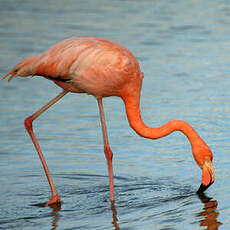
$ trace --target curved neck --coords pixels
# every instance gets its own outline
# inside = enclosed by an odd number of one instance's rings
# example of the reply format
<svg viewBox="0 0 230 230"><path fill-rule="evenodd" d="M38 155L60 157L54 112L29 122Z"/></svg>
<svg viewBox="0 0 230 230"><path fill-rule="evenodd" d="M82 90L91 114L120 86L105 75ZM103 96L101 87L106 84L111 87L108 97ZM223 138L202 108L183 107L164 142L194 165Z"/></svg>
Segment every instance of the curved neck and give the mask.
<svg viewBox="0 0 230 230"><path fill-rule="evenodd" d="M204 143L203 141L197 133L187 122L180 120L172 120L161 126L156 128L152 128L145 125L141 118L139 102L141 100L138 98L134 98L133 96L129 96L129 97L122 98L124 102L126 110L127 117L130 125L135 132L139 135L146 138L153 139L157 139L168 135L175 131L179 131L181 132L187 137L191 144L193 151L196 145L200 143Z"/></svg>

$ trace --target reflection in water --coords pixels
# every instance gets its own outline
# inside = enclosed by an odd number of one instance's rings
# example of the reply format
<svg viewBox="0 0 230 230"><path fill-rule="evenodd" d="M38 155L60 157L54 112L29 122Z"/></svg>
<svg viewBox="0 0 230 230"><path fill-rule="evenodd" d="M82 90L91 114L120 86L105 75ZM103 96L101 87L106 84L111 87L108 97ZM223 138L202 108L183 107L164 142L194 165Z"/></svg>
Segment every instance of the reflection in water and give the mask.
<svg viewBox="0 0 230 230"><path fill-rule="evenodd" d="M200 200L204 205L204 207L202 211L195 216L201 220L199 220L201 228L202 227L206 227L203 229L208 230L218 230L222 223L217 220L219 214L216 210L218 206L218 202L216 200L212 200L212 198L207 196L204 194L199 194L198 196ZM49 206L52 210L53 211L49 214L52 216L51 230L57 230L58 228L58 222L62 216L58 213L61 211L61 204L55 204L51 206ZM114 227L115 230L120 230L119 224L118 223L117 212L114 201L111 201L112 220L111 222ZM38 203L40 204L36 204L33 206L43 207L47 207L45 203Z"/></svg>
<svg viewBox="0 0 230 230"><path fill-rule="evenodd" d="M205 196L207 195L201 194L203 195L199 195L199 197L202 203L204 203L204 206L203 211L198 214L197 217L203 217L202 221L201 219L200 222L200 226L205 226L206 228L204 229L209 230L218 230L218 227L223 224L222 223L216 220L219 214L220 213L216 211L218 204L216 200L212 200L212 198Z"/></svg>
<svg viewBox="0 0 230 230"><path fill-rule="evenodd" d="M53 217L52 220L52 225L51 230L56 230L58 226L58 224L57 224L61 216L58 212L61 210L61 203L57 203L59 204L53 204L49 206L52 210L53 211L49 214ZM43 203L34 204L33 206L42 207L47 207L47 202Z"/></svg>
<svg viewBox="0 0 230 230"><path fill-rule="evenodd" d="M52 221L52 226L51 230L56 230L58 226L58 224L57 224L59 220L61 217L61 216L58 212L60 209L59 210L55 208L54 208L52 213L50 214L53 216Z"/></svg>
<svg viewBox="0 0 230 230"><path fill-rule="evenodd" d="M61 217L62 216L58 213L61 209L61 204L54 204L50 206L48 206L54 210L51 212L52 218L53 216L52 221L52 226L51 230L56 230L58 226L58 222ZM120 228L117 222L118 222L117 213L116 207L115 206L114 201L111 201L112 220L112 224L113 224L115 230L120 230ZM38 204L40 205L36 205L41 207L41 206L45 207L47 205L42 204Z"/></svg>
<svg viewBox="0 0 230 230"><path fill-rule="evenodd" d="M113 220L112 223L114 225L114 229L116 230L120 230L119 226L117 222L118 221L117 216L117 211L115 206L114 201L111 201L111 205L112 215Z"/></svg>
<svg viewBox="0 0 230 230"><path fill-rule="evenodd" d="M58 204L53 204L49 206L52 210L53 211L49 214L52 216L51 230L57 230L58 224L59 219L60 221L61 215L60 216L59 211L61 211L61 205L60 203ZM120 228L118 224L117 212L114 201L111 201L112 220L111 224L112 223L113 225L115 230L120 230ZM47 207L46 203L37 203L39 204L35 204L32 206L43 207Z"/></svg>

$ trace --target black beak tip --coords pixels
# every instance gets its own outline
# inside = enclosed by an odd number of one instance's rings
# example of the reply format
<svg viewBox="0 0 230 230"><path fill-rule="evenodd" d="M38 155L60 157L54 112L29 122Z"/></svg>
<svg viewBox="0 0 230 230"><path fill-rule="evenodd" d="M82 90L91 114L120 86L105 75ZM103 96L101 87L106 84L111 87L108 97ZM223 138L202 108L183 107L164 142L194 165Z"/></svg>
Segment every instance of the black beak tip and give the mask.
<svg viewBox="0 0 230 230"><path fill-rule="evenodd" d="M205 185L201 184L197 192L197 194L203 194L205 190L209 189L207 188L213 183L209 183L211 184Z"/></svg>
<svg viewBox="0 0 230 230"><path fill-rule="evenodd" d="M201 184L197 192L197 194L203 194L205 190L206 190L208 186L206 186L202 184Z"/></svg>

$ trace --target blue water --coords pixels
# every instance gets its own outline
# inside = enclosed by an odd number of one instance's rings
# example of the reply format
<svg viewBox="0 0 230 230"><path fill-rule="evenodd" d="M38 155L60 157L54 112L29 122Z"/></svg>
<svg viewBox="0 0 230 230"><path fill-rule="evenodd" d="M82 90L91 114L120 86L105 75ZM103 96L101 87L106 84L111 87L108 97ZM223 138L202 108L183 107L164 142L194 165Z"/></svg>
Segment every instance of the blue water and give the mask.
<svg viewBox="0 0 230 230"><path fill-rule="evenodd" d="M42 52L61 39L75 35L95 35L116 41L130 49L138 59L145 75L141 101L142 117L146 124L156 127L172 119L182 119L190 123L213 150L216 180L203 197L197 197L196 192L201 180L201 172L193 160L189 141L180 133L174 133L167 137L154 141L141 138L129 127L122 102L119 98L105 98L104 105L110 141L114 154L115 193L115 204L110 204L106 161L104 157L102 139L97 104L93 96L72 94L67 95L34 122L34 127L58 191L63 201L61 208L54 209L40 205L48 200L50 194L49 187L37 155L23 124L24 119L34 112L59 93L60 89L50 81L37 77L24 79L16 78L9 84L5 81L0 81L0 229L41 229L64 230L77 229L147 229L230 229L229 179L230 175L229 139L230 135L230 78L230 2L222 0L204 1L169 1L125 0L127 1L48 0L31 1L25 0L0 0L0 76L4 75L18 62L24 58Z"/></svg>

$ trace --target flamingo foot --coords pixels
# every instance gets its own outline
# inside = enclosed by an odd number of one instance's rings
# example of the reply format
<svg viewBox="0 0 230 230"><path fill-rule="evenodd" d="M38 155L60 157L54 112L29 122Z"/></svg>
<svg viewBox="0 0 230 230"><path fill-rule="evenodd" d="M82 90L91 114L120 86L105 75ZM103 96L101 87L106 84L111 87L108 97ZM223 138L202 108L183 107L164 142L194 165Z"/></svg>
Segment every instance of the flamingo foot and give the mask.
<svg viewBox="0 0 230 230"><path fill-rule="evenodd" d="M56 195L52 195L51 199L46 203L46 206L50 206L58 204L61 204L61 200L59 196L57 195L59 194L54 194Z"/></svg>

